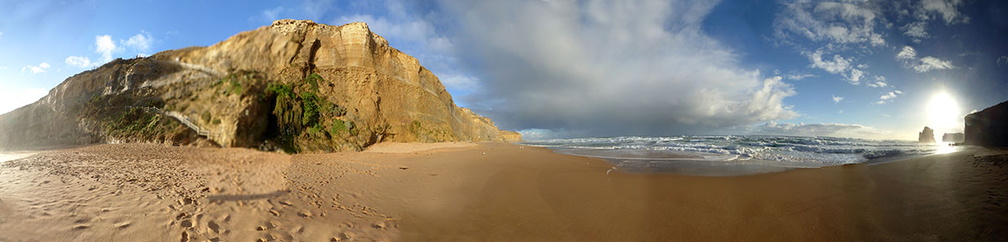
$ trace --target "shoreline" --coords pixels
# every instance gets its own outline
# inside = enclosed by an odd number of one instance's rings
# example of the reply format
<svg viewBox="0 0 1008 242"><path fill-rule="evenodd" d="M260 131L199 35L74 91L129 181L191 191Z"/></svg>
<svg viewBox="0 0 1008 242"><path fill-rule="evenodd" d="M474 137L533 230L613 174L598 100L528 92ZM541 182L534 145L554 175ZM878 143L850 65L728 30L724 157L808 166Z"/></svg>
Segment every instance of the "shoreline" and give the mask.
<svg viewBox="0 0 1008 242"><path fill-rule="evenodd" d="M557 154L568 155L605 160L613 166L612 170L631 173L652 174L671 174L691 176L710 176L714 177L760 175L758 174L781 172L794 169L801 169L835 167L861 164L870 166L931 156L968 151L985 148L977 146L963 146L959 145L935 154L915 155L902 154L869 159L865 162L846 164L816 165L807 163L753 159L733 159L727 160L705 159L703 154L698 154L675 152L671 153L648 150L603 150L560 148L553 148L537 146L532 147L549 149ZM626 157L618 157L615 153L621 153ZM647 156L656 152L660 156ZM712 157L720 154L708 154ZM514 145L524 145L518 143Z"/></svg>
<svg viewBox="0 0 1008 242"><path fill-rule="evenodd" d="M544 240L556 241L617 240L984 240L1008 235L1008 229L998 227L1008 221L1008 190L1001 181L1008 178L1008 150L978 149L872 165L862 164L723 177L607 172L612 167L606 160L553 153L551 149L499 143L455 144L390 144L387 151L375 152L288 155L241 149L178 147L148 144L100 145L42 152L28 158L0 163L0 232L0 240L177 240L298 240L485 241Z"/></svg>

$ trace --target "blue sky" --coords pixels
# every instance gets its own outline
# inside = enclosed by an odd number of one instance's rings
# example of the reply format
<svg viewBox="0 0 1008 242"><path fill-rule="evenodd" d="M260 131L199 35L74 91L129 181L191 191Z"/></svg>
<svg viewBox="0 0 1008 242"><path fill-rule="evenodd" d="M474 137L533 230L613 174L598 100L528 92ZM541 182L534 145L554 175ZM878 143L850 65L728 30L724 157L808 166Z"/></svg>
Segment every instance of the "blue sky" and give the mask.
<svg viewBox="0 0 1008 242"><path fill-rule="evenodd" d="M457 102L495 120L503 128L523 131L527 138L566 136L714 134L780 134L912 139L925 124L936 127L938 133L959 131L963 114L1008 100L1008 22L1008 4L998 1L927 0L900 1L776 1L754 0L724 1L410 1L406 0L352 1L0 1L0 52L0 113L34 101L68 77L116 58L130 58L176 48L211 45L242 31L252 30L282 18L307 19L334 25L360 21L439 76Z"/></svg>

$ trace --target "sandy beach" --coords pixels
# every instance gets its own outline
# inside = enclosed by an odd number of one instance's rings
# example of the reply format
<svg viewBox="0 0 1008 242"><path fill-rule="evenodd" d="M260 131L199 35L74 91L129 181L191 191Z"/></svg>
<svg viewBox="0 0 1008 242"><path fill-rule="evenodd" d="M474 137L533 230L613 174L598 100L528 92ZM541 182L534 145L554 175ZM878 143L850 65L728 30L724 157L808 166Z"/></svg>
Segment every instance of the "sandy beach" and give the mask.
<svg viewBox="0 0 1008 242"><path fill-rule="evenodd" d="M861 240L931 241L936 240L995 240L1008 235L1008 151L979 148L888 163L791 170L748 176L716 177L614 172L605 160L557 154L547 149L495 143L398 144L380 144L365 152L289 155L240 149L175 147L152 144L99 145L50 151L0 163L0 241L469 241L625 241L722 240L741 241L790 240L844 241Z"/></svg>

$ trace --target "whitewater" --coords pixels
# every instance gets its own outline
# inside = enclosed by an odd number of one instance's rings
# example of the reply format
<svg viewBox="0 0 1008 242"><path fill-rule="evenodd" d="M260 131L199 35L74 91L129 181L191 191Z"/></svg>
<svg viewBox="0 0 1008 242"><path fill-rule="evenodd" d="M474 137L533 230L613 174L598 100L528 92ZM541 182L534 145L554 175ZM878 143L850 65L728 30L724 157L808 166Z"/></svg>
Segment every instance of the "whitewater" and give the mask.
<svg viewBox="0 0 1008 242"><path fill-rule="evenodd" d="M526 145L549 148L559 153L599 158L607 160L617 168L630 171L682 173L700 175L735 175L761 173L784 170L792 168L810 168L864 163L873 164L927 155L953 152L961 148L944 143L930 144L898 140L872 140L852 138L820 137L715 135L717 136L680 136L658 137L625 136L617 137L554 139L522 142Z"/></svg>

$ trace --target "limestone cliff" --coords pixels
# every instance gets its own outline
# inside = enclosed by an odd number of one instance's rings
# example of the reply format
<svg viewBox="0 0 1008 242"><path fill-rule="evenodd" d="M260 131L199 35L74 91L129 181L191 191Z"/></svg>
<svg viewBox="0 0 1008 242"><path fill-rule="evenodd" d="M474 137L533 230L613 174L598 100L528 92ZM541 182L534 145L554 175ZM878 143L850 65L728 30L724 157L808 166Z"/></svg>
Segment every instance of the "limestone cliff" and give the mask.
<svg viewBox="0 0 1008 242"><path fill-rule="evenodd" d="M1008 147L1008 101L1006 101L978 112L967 115L964 119L965 126L964 131L966 144L994 147Z"/></svg>
<svg viewBox="0 0 1008 242"><path fill-rule="evenodd" d="M518 141L518 133L500 130L488 119L456 105L437 77L419 64L418 60L389 46L385 39L369 30L366 23L353 23L340 26L317 24L311 21L279 20L271 25L239 34L209 47L195 47L161 52L149 57L115 61L69 78L36 103L0 116L0 147L11 148L127 141L190 144L202 140L230 147L280 148L292 152L358 150L380 141L419 142L460 141Z"/></svg>

